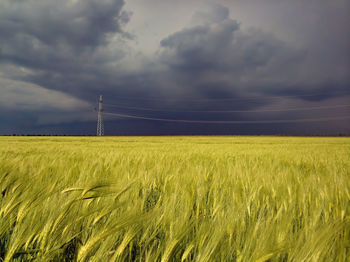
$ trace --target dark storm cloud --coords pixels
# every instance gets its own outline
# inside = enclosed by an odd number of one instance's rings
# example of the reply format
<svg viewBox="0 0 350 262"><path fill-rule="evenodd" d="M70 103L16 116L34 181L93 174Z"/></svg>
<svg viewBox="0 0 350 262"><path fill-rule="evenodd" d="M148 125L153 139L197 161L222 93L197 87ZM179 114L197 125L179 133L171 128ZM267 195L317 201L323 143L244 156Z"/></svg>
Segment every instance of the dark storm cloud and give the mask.
<svg viewBox="0 0 350 262"><path fill-rule="evenodd" d="M72 1L68 0L56 1L50 0L29 0L27 1L4 1L1 5L3 11L1 17L0 31L2 36L6 38L6 41L12 41L16 43L24 41L23 45L35 48L35 44L41 44L49 46L52 48L64 45L75 50L79 50L90 47L95 47L105 42L108 33L121 32L121 23L126 23L129 19L128 14L120 11L124 4L123 0ZM11 47L5 46L9 49Z"/></svg>
<svg viewBox="0 0 350 262"><path fill-rule="evenodd" d="M64 74L76 74L80 72L94 71L96 67L109 61L119 59L124 55L122 51L115 53L106 53L102 48L108 44L110 37L116 33L128 37L127 33L122 31L122 25L128 22L129 14L122 10L124 0L82 1L73 1L67 0L59 1L37 0L27 1L2 1L1 5L2 13L0 17L1 51L2 62L23 66L36 71L37 76L44 78L53 73L57 75ZM49 85L44 87L51 88Z"/></svg>
<svg viewBox="0 0 350 262"><path fill-rule="evenodd" d="M0 29L2 35L6 36L5 40L1 41L2 59L9 62L35 70L33 74L22 77L22 80L35 83L46 88L63 91L84 99L100 90L107 94L111 93L131 95L135 93L145 95L162 90L162 95L166 96L173 93L172 88L184 89L179 93L198 97L248 96L250 92L265 94L298 94L312 89L314 93L316 88L305 78L300 77L299 72L307 54L307 50L294 48L270 34L258 29L241 30L239 22L230 18L228 8L212 3L209 11L194 13L193 20L196 25L174 33L160 41L161 57L143 63L142 68L136 72L120 72L124 64L110 65L124 58L128 51L127 45L120 40L112 44L111 36L120 35L122 39L127 33L122 30L122 25L129 21L128 13L122 10L124 2L119 0L97 1L35 1L22 2L4 2L5 13L1 18ZM326 85L332 81L327 80L318 87ZM157 70L157 66L163 66L162 70ZM333 80L333 87L338 84Z"/></svg>
<svg viewBox="0 0 350 262"><path fill-rule="evenodd" d="M180 109L252 109L270 105L271 101L265 98L272 95L295 95L304 100L311 100L304 94L348 90L349 78L329 78L329 67L318 69L318 65L312 64L314 71L319 72L319 76L316 80L305 74L305 69L310 68L310 49L306 46L296 47L261 29L253 28L243 30L240 22L231 18L229 9L221 5L211 3L209 11L198 12L193 15L192 24L175 32L171 32L160 42L158 55L151 58L141 59L129 45L134 36L124 30L124 25L129 21L131 13L123 10L124 4L123 0L68 1L41 0L15 1L7 1L1 2L0 29L1 38L0 42L2 63L6 66L14 66L19 71L28 69L30 73L18 74L2 74L5 78L31 83L48 90L54 90L92 103L101 92L105 96L105 103L122 104L126 106ZM146 112L130 112L136 114L149 115L166 118L214 120L237 119L256 119L262 116L249 116L238 114L224 115L176 113ZM36 123L52 118L57 122L77 121L78 117L66 120L62 117L61 106L56 106L57 112L47 112L44 105L41 112L36 106L35 112L28 113L29 119L35 119ZM150 134L161 128L166 134L166 128L186 130L190 127L170 124L154 123L146 125ZM193 102L205 98L232 98L237 100L229 101L216 100L203 102ZM260 99L251 101L246 99L252 95L260 95ZM318 96L315 100L327 100L331 95ZM127 65L138 64L138 69L127 69ZM128 121L131 131L134 121ZM128 100L128 96L142 98ZM189 129L195 133L196 126ZM215 129L207 128L209 134ZM284 117L294 117L285 113ZM38 94L41 90L34 88ZM21 119L26 119L25 113Z"/></svg>
<svg viewBox="0 0 350 262"><path fill-rule="evenodd" d="M130 19L130 13L122 10L124 4L124 0L69 1L28 0L30 1L4 1L0 4L2 11L0 18L0 32L1 38L0 42L2 63L12 64L30 69L32 74L15 78L37 84L46 88L63 91L78 96L85 92L84 84L95 80L96 84L104 78L97 80L99 72L103 72L106 64L121 59L125 54L123 47L110 49L108 45L112 36L119 35L121 39L133 37L128 33L123 31L122 26Z"/></svg>
<svg viewBox="0 0 350 262"><path fill-rule="evenodd" d="M227 96L239 93L243 96L258 92L262 95L295 95L319 92L330 87L338 91L346 91L346 84L324 79L322 83L314 84L312 80L300 74L303 69L302 65L307 58L308 50L304 48L294 48L276 37L261 30L252 28L245 31L240 30L240 23L229 18L228 9L216 7L213 12L218 14L210 16L200 13L195 15L197 21L201 21L201 25L184 29L169 36L161 41L161 45L164 49L160 59L169 66L173 72L177 74L177 79L185 78L184 82L191 82L192 87L197 89L202 95L212 87L207 97L215 96L215 89Z"/></svg>

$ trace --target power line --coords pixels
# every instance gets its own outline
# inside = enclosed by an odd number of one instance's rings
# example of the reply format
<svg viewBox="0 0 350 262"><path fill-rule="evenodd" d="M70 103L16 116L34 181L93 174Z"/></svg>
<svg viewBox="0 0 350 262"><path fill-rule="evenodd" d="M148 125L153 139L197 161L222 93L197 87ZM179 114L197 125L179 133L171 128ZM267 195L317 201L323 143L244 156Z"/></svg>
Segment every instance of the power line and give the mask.
<svg viewBox="0 0 350 262"><path fill-rule="evenodd" d="M177 119L157 118L133 115L116 113L107 112L103 112L104 114L116 116L126 118L140 119L147 120L161 121L168 122L194 123L217 124L247 124L270 123L287 123L310 122L318 122L335 120L346 119L350 119L350 116L331 117L325 118L309 118L305 119L285 120L245 120L229 121L225 121L197 120L189 120Z"/></svg>
<svg viewBox="0 0 350 262"><path fill-rule="evenodd" d="M314 110L326 109L339 108L350 107L350 103L349 105L339 105L329 106L307 107L291 108L281 109L270 109L242 110L176 110L158 109L143 107L132 107L120 105L106 104L103 105L108 106L115 107L125 109L142 110L147 111L168 112L186 112L193 113L191 112L200 113L234 113L265 112L278 112L293 111Z"/></svg>
<svg viewBox="0 0 350 262"><path fill-rule="evenodd" d="M350 93L348 92L338 92L336 93L315 93L311 94L289 95L283 95L265 96L257 95L249 97L231 98L213 98L203 99L179 98L157 97L145 97L125 96L109 95L109 97L115 97L128 100L133 100L154 101L187 101L198 102L219 101L242 101L246 100L263 99L268 99L289 98L310 97L315 97L325 95L331 96L334 95L350 95Z"/></svg>

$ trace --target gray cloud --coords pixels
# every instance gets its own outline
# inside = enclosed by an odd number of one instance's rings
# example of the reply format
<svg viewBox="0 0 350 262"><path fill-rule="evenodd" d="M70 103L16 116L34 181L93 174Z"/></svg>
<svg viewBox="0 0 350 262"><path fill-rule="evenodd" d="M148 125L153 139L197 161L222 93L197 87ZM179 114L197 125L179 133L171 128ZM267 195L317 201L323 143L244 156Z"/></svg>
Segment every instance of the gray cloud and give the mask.
<svg viewBox="0 0 350 262"><path fill-rule="evenodd" d="M41 44L45 46L58 47L62 45L78 50L90 47L94 47L106 42L107 34L117 32L122 32L121 25L127 22L129 18L126 12L121 11L124 4L124 0L75 1L65 0L61 1L45 0L47 1L33 0L27 1L2 1L2 10L6 10L1 16L0 33L7 38L11 38L16 41L24 40L24 42L34 48L36 44Z"/></svg>
<svg viewBox="0 0 350 262"><path fill-rule="evenodd" d="M212 10L213 15L198 12L195 16L196 21L200 20L203 24L187 28L173 34L161 41L161 45L164 49L160 58L173 70L183 77L189 82L189 78L196 81L190 83L200 85L208 86L209 83L219 89L224 85L228 93L240 92L247 95L251 92L266 94L276 93L276 89L281 93L293 86L295 92L298 93L297 86L304 89L309 87L315 93L315 88L304 81L300 75L300 66L306 60L307 50L294 48L273 35L258 29L251 28L242 32L239 22L229 18L228 8L218 8L216 4Z"/></svg>
<svg viewBox="0 0 350 262"><path fill-rule="evenodd" d="M69 0L53 1L30 0L28 1L2 1L0 6L3 11L0 17L0 31L1 37L0 44L2 61L26 67L31 69L38 70L38 74L45 74L45 72L54 72L58 74L78 73L77 71L88 71L99 64L122 58L124 54L122 48L118 50L109 50L108 44L116 33L123 36L129 36L122 29L123 24L127 23L129 17L128 13L122 10L124 0L82 1L73 1ZM105 51L118 51L113 53Z"/></svg>
<svg viewBox="0 0 350 262"><path fill-rule="evenodd" d="M207 5L211 9L210 12L206 11L198 11L193 14L192 19L192 23L197 24L202 24L219 23L226 19L230 18L229 17L230 12L228 8L222 5L208 2Z"/></svg>
<svg viewBox="0 0 350 262"><path fill-rule="evenodd" d="M80 97L86 90L82 85L88 82L98 82L98 74L106 70L106 65L120 60L126 55L127 49L123 39L127 39L131 36L121 28L129 21L130 13L123 10L124 0L84 1L80 0L76 1L66 0L62 1L32 0L29 1L4 1L0 4L3 11L0 17L0 32L1 36L0 45L2 63L13 65L30 70L30 74L16 75L13 79L31 82L40 85L45 88L62 91L75 96ZM8 74L3 74L3 77L8 77Z"/></svg>

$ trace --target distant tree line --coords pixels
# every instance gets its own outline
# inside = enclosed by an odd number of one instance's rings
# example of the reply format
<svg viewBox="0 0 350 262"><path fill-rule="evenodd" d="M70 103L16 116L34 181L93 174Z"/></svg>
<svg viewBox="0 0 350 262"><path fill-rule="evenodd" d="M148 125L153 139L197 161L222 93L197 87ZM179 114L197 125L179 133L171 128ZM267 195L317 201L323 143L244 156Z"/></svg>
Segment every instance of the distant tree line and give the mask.
<svg viewBox="0 0 350 262"><path fill-rule="evenodd" d="M89 135L91 134L83 135L75 135L59 134L37 134L33 133L27 134L18 133L20 134L14 133L10 135L3 135L6 136L96 136L94 135Z"/></svg>
<svg viewBox="0 0 350 262"><path fill-rule="evenodd" d="M55 134L18 134L14 133L14 134L11 135L14 136L68 136L65 134L59 134L61 135Z"/></svg>
<svg viewBox="0 0 350 262"><path fill-rule="evenodd" d="M261 134L255 136L298 136L317 137L329 136L332 137L347 137L350 135L348 134L343 133L340 133L336 134L287 134L275 134L271 135ZM11 134L2 134L2 136L97 136L94 134L84 134L86 135L79 134L81 135L73 134L50 134L30 133L25 134L21 133L15 133ZM247 134L228 134L225 136L244 136ZM121 136L119 135L126 136L132 136L134 135L124 134L116 134L116 136ZM190 136L197 136L197 134L193 134L191 135L187 135ZM217 136L214 134L212 134L212 136ZM252 134L247 135L251 137ZM163 136L165 135L161 135L159 136Z"/></svg>

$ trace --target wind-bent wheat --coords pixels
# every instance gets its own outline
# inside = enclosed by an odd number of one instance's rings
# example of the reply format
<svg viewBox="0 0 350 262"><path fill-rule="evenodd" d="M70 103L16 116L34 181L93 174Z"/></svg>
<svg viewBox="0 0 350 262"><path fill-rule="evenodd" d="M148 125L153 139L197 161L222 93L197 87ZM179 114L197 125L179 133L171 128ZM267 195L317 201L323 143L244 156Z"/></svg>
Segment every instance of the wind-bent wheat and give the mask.
<svg viewBox="0 0 350 262"><path fill-rule="evenodd" d="M72 137L0 137L0 261L24 261L33 260L58 261L275 261L350 261L350 138L258 137L102 137L98 138Z"/></svg>

